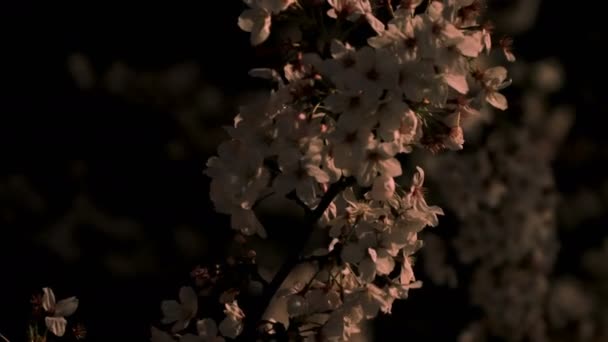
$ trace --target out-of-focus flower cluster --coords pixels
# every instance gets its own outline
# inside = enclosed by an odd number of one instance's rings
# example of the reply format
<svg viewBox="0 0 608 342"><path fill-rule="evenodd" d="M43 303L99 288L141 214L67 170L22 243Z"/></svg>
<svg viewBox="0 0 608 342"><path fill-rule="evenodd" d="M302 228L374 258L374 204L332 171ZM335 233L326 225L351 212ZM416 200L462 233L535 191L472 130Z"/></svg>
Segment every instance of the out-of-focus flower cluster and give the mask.
<svg viewBox="0 0 608 342"><path fill-rule="evenodd" d="M77 86L86 91L100 91L105 94L118 97L131 103L152 107L156 110L169 112L175 118L177 123L182 129L183 136L168 143L167 152L172 159L183 159L192 148L208 153L214 149L223 136L220 129L211 129L219 125L215 121L226 109L225 104L231 101L227 97L217 86L203 80L201 76L201 67L195 62L182 62L161 70L139 70L122 61L113 62L108 68L102 68L94 65L92 59L81 53L74 53L68 59L68 70Z"/></svg>
<svg viewBox="0 0 608 342"><path fill-rule="evenodd" d="M546 322L546 313L551 285L549 278L558 252L556 213L559 197L554 184L551 163L573 120L573 113L565 107L547 108L546 95L554 89L540 81L547 72L560 75L551 64L541 63L533 68L522 66L532 78L533 85L524 96L521 123L513 124L498 120L478 149L472 153L440 156L428 159L426 165L445 201L445 206L458 218L459 224L456 238L448 248L455 251L458 257L456 264L468 266L472 272L471 279L455 279L455 272L438 258L448 253L437 253L447 245L437 237L427 240L431 243L425 251L427 273L437 283L469 285L473 303L483 309L483 317L462 333L460 341L483 341L490 336L500 337L510 341L549 341L550 322Z"/></svg>
<svg viewBox="0 0 608 342"><path fill-rule="evenodd" d="M507 100L499 91L510 84L504 67L483 68L476 58L491 49L490 27L479 21L480 5L474 0L407 1L394 8L390 2L378 3L365 0L319 1L246 0L248 7L238 19L239 28L251 33L251 45L260 45L268 39L276 21L302 23L298 28L302 42L290 42L287 63L278 70L268 68L252 69L250 75L271 81L275 87L269 95L241 108L232 126L225 128L231 138L219 146L217 155L208 160L205 172L211 179L210 195L217 211L230 216L231 227L243 235L258 235L263 238L268 235L253 209L268 196L285 196L303 207L311 224L327 230L327 241L310 256L318 269L313 276L273 295L283 300L290 322L282 327L297 336L320 337L324 340L343 341L360 332L361 323L381 312L390 313L394 300L406 298L410 288L419 287L412 270L412 256L422 245L417 234L427 226L437 226L441 208L427 205L423 191L424 171L417 166L408 188L402 188L394 179L404 174L398 157L420 147L434 151L462 149L464 138L460 123L461 117L476 115L485 103L502 110L507 109ZM241 334L247 312L240 309L235 295L221 301L226 315L218 326L207 318L197 321L198 335L183 332L196 315L198 303L195 291L182 288L179 301L163 301L164 324L173 324L170 334L153 328L153 341L217 339L217 333L232 339ZM353 43L348 37L362 23L372 29L365 45ZM319 35L310 32L320 28L324 31Z"/></svg>

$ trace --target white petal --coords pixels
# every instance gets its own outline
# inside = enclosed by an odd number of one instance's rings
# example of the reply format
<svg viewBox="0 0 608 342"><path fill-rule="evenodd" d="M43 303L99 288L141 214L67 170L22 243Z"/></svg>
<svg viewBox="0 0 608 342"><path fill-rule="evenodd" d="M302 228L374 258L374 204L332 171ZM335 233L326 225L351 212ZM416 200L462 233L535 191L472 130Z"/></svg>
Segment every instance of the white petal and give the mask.
<svg viewBox="0 0 608 342"><path fill-rule="evenodd" d="M312 177L319 183L324 184L329 182L329 175L325 171L321 169L317 166L308 164L305 167L308 175Z"/></svg>
<svg viewBox="0 0 608 342"><path fill-rule="evenodd" d="M278 82L282 82L279 74L276 70L268 68L255 68L253 69L252 69L248 72L249 76L259 78L270 80Z"/></svg>
<svg viewBox="0 0 608 342"><path fill-rule="evenodd" d="M372 282L375 278L376 274L376 265L372 259L370 258L364 258L359 265L358 270L359 268L360 277L364 282L368 283Z"/></svg>
<svg viewBox="0 0 608 342"><path fill-rule="evenodd" d="M65 334L65 330L67 323L66 319L62 317L45 317L45 323L48 329L55 335L59 337L61 337Z"/></svg>
<svg viewBox="0 0 608 342"><path fill-rule="evenodd" d="M415 279L412 267L410 260L408 256L404 256L404 261L402 265L400 276L400 281L402 285L407 285L414 281L415 281Z"/></svg>
<svg viewBox="0 0 608 342"><path fill-rule="evenodd" d="M505 50L503 50L504 53L507 60L507 61L511 62L515 62L516 60L516 58L512 52Z"/></svg>
<svg viewBox="0 0 608 342"><path fill-rule="evenodd" d="M43 290L42 305L45 311L49 312L54 310L56 301L55 296L53 290L47 287L46 286Z"/></svg>
<svg viewBox="0 0 608 342"><path fill-rule="evenodd" d="M382 167L381 173L392 177L396 177L401 175L402 174L402 170L400 162L396 159L395 158L391 158L382 161L379 163L383 166Z"/></svg>
<svg viewBox="0 0 608 342"><path fill-rule="evenodd" d="M434 20L438 20L442 17L444 6L441 2L440 2L435 1L430 3L427 9L427 12L430 18Z"/></svg>
<svg viewBox="0 0 608 342"><path fill-rule="evenodd" d="M365 17L367 21L375 32L379 34L380 34L385 31L385 26L383 22L378 19L372 14L368 12L365 16Z"/></svg>
<svg viewBox="0 0 608 342"><path fill-rule="evenodd" d="M168 324L176 321L180 319L181 313L181 305L177 301L173 300L166 300L161 302L161 310L164 316L161 322L164 324Z"/></svg>
<svg viewBox="0 0 608 342"><path fill-rule="evenodd" d="M307 313L309 304L307 299L300 295L295 294L288 297L287 302L287 311L290 317L295 317L304 315Z"/></svg>
<svg viewBox="0 0 608 342"><path fill-rule="evenodd" d="M199 336L203 338L208 338L210 339L216 337L218 333L218 330L216 322L212 319L202 319L197 322L197 328Z"/></svg>
<svg viewBox="0 0 608 342"><path fill-rule="evenodd" d="M259 19L259 16L260 10L248 9L244 11L243 11L241 15L239 16L238 21L238 25L242 30L246 32L250 32L252 31L255 24Z"/></svg>
<svg viewBox="0 0 608 342"><path fill-rule="evenodd" d="M219 325L219 330L222 335L229 338L233 339L240 335L243 330L243 325L242 321L233 319L227 316Z"/></svg>
<svg viewBox="0 0 608 342"><path fill-rule="evenodd" d="M413 179L412 186L419 187L423 186L425 174L423 169L417 165L416 170L417 171L414 175Z"/></svg>
<svg viewBox="0 0 608 342"><path fill-rule="evenodd" d="M393 196L395 189L395 183L393 177L392 177L386 175L382 175L378 177L374 181L371 192L372 199L379 201L385 201L389 199Z"/></svg>
<svg viewBox="0 0 608 342"><path fill-rule="evenodd" d="M377 251L376 270L380 275L387 275L393 271L395 264L393 257L389 255L387 251L383 249L380 249Z"/></svg>
<svg viewBox="0 0 608 342"><path fill-rule="evenodd" d="M466 76L462 74L450 73L444 75L444 79L447 84L455 90L459 92L461 94L466 94L469 90L468 84L467 83Z"/></svg>
<svg viewBox="0 0 608 342"><path fill-rule="evenodd" d="M185 286L180 289L179 298L183 308L190 317L194 317L198 310L198 297L196 293L192 287L187 287Z"/></svg>
<svg viewBox="0 0 608 342"><path fill-rule="evenodd" d="M490 81L490 84L496 84L496 85L500 84L506 80L507 76L507 69L501 66L496 66L498 67L494 67L487 69L484 73L484 78L486 81Z"/></svg>
<svg viewBox="0 0 608 342"><path fill-rule="evenodd" d="M483 47L479 39L472 36L465 36L456 46L462 55L469 57L477 57L482 49Z"/></svg>
<svg viewBox="0 0 608 342"><path fill-rule="evenodd" d="M338 40L332 40L330 47L330 51L331 55L333 58L338 59L344 56L348 53L354 51L351 49L349 45L345 45L345 44Z"/></svg>
<svg viewBox="0 0 608 342"><path fill-rule="evenodd" d="M372 185L377 173L374 163L368 162L360 164L356 174L356 178L359 185L364 186L368 186Z"/></svg>
<svg viewBox="0 0 608 342"><path fill-rule="evenodd" d="M63 299L56 303L55 311L54 316L68 317L74 313L78 307L79 301L76 297L69 297L71 298Z"/></svg>
<svg viewBox="0 0 608 342"><path fill-rule="evenodd" d="M151 327L151 342L174 342L175 340L167 333L155 327Z"/></svg>
<svg viewBox="0 0 608 342"><path fill-rule="evenodd" d="M492 47L491 40L491 35L489 34L484 34L483 37L484 46L485 46L487 52L489 53L491 50L491 45Z"/></svg>
<svg viewBox="0 0 608 342"><path fill-rule="evenodd" d="M506 110L508 107L507 101L505 96L497 92L489 92L486 96L486 101L489 103L494 107L501 110Z"/></svg>
<svg viewBox="0 0 608 342"><path fill-rule="evenodd" d="M232 228L239 231L244 234L249 236L257 233L261 238L266 238L266 232L264 228L257 218L255 214L252 210L243 209L239 209L234 211L231 216L231 224Z"/></svg>
<svg viewBox="0 0 608 342"><path fill-rule="evenodd" d="M446 23L442 31L441 32L442 36L449 42L456 42L460 43L462 40L464 36L460 30L453 25L448 23Z"/></svg>
<svg viewBox="0 0 608 342"><path fill-rule="evenodd" d="M267 40L270 34L271 18L269 14L268 16L264 17L263 21L256 22L251 32L250 42L254 46L258 45L262 43Z"/></svg>

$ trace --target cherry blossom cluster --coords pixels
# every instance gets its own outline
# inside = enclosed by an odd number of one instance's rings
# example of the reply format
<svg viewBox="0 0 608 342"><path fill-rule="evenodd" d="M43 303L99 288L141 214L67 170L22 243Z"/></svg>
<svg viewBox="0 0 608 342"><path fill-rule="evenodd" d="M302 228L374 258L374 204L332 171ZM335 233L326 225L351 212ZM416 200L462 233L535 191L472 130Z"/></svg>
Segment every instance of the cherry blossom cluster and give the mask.
<svg viewBox="0 0 608 342"><path fill-rule="evenodd" d="M287 0L245 0L248 7L238 19L239 28L251 33L251 45L259 45L272 38L271 29L277 21L302 22L299 42L292 42L286 64L279 69L263 68L251 70L250 75L268 80L275 86L269 95L241 108L232 125L225 128L231 138L220 144L217 155L208 160L205 172L211 179L210 196L217 212L229 215L231 228L246 236L257 235L266 239L267 233L255 212L256 205L270 196L284 196L303 207L311 229L324 229L327 242L306 259L317 268L307 282L298 282L284 291L273 293L283 281L281 271L263 292L284 303L289 319L281 327L296 336L314 336L331 341L342 341L359 332L361 323L381 312L390 313L394 300L406 298L410 288L419 287L412 269L412 255L423 245L417 235L426 226L436 226L442 209L426 204L423 188L424 171L416 166L410 182L395 178L405 175L399 158L420 147L436 152L446 149L460 150L464 142L461 118L477 114L485 103L502 110L507 109L507 101L499 91L510 84L504 67L482 68L476 59L491 49L490 27L479 22L480 2L475 0L403 1L394 7L390 1L378 2L363 0L295 1ZM243 333L249 310L241 310L236 297L225 303L225 316L218 325L208 317L196 321L197 332L183 333L196 317L198 302L196 293L186 287L180 291L180 301L163 301L164 324L173 324L170 334L153 328L153 341L208 341L223 337L234 338ZM348 35L361 26L372 29L359 34L370 35L359 44ZM321 34L311 34L310 20L314 20ZM268 317L267 322L276 322L277 317Z"/></svg>
<svg viewBox="0 0 608 342"><path fill-rule="evenodd" d="M450 245L438 239L424 239L429 243L425 249L425 260L431 261L426 268L433 281L455 284L455 272L437 259L438 251L447 247L456 252L460 265L467 265L472 268L472 278L456 280L470 287L472 302L484 311L483 319L474 323L463 332L461 341L481 341L492 336L512 341L545 341L554 340L551 334L552 323L547 319L551 293L563 289L553 289L550 276L558 253L558 237L556 217L559 195L555 186L551 163L572 122L572 114L564 107L547 108L546 95L551 92L542 82L534 82L524 95L522 123L516 125L497 119L479 150L458 156L444 155L431 158L425 164L429 173L436 182L446 207L458 217L459 227L457 235ZM547 75L547 63L534 68L525 67L532 79L541 79ZM452 170L448 175L446 169Z"/></svg>

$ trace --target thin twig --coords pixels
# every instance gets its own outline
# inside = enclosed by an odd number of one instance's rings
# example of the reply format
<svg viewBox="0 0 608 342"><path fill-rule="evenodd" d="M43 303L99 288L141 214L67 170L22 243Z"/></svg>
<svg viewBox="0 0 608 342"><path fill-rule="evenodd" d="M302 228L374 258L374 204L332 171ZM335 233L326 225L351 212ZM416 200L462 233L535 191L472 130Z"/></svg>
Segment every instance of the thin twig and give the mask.
<svg viewBox="0 0 608 342"><path fill-rule="evenodd" d="M305 211L305 215L311 215L312 213L312 209L305 203L300 199L295 190L289 192L285 197L288 199L292 200Z"/></svg>
<svg viewBox="0 0 608 342"><path fill-rule="evenodd" d="M0 333L0 338L6 342L10 342L10 340L4 336L4 335Z"/></svg>
<svg viewBox="0 0 608 342"><path fill-rule="evenodd" d="M251 209L253 210L257 208L264 200L270 197L276 193L274 191L266 194L261 197L253 204Z"/></svg>

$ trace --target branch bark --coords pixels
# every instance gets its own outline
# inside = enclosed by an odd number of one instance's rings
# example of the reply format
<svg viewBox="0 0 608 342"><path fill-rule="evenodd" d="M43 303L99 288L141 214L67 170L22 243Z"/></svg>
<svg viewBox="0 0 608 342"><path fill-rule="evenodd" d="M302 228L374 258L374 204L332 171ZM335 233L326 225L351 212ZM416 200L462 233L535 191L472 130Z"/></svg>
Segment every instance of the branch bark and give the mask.
<svg viewBox="0 0 608 342"><path fill-rule="evenodd" d="M355 184L355 180L352 176L347 178L342 178L337 182L331 185L315 209L306 212L302 229L293 240L296 245L289 249L289 253L285 261L270 283L265 289L259 305L256 305L250 312L246 312L246 326L245 330L241 336L246 340L251 341L255 341L258 334L258 324L262 320L267 309L276 294L291 272L300 262L300 256L311 236L318 221L337 195L338 195L348 187Z"/></svg>

